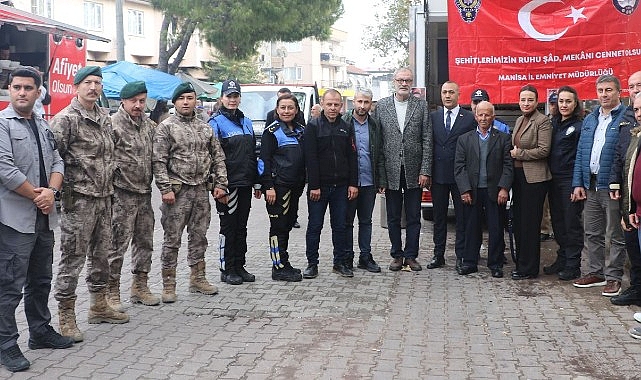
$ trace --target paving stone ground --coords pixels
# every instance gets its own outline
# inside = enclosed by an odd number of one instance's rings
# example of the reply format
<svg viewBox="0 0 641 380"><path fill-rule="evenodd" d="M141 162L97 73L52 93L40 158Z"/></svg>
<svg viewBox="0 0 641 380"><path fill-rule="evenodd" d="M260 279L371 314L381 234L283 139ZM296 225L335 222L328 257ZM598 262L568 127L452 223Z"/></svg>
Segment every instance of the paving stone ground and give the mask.
<svg viewBox="0 0 641 380"><path fill-rule="evenodd" d="M217 266L218 221L215 213L209 230L210 248L206 258L208 279L219 287L219 295L209 296L189 293L186 259L186 235L179 257L177 303L150 307L125 303L131 322L121 325L87 325L88 294L82 279L79 283L77 309L79 328L85 332L85 341L65 350L28 350L28 334L22 305L16 313L21 333L19 343L32 365L28 371L13 375L1 367L0 378L34 379L467 379L640 379L641 341L632 339L626 331L638 324L631 317L638 307L616 307L600 294L601 288L578 289L551 276L519 282L491 277L487 267L470 276L458 276L454 270L452 225L449 229L447 267L419 272L389 272L388 231L380 227L379 206L374 210L373 255L384 271L376 275L356 268L354 278L343 278L331 272L331 239L328 220L322 234L320 276L294 284L271 281L267 238L268 222L263 201L254 200L249 226L247 269L258 277L256 283L233 286L220 283ZM290 251L294 265L305 268L304 241L307 205L301 201L301 229L293 230ZM151 291L160 294L162 287L159 262L162 233L157 210L154 259L150 280ZM432 255L432 223L423 221L419 260L424 266ZM122 298L127 300L131 282L128 252L123 270ZM543 265L552 262L555 242L543 243ZM58 329L56 302L51 296L52 324ZM511 261L504 269L508 276L513 267ZM56 247L54 263L58 262L59 252ZM153 198L158 206L158 193Z"/></svg>

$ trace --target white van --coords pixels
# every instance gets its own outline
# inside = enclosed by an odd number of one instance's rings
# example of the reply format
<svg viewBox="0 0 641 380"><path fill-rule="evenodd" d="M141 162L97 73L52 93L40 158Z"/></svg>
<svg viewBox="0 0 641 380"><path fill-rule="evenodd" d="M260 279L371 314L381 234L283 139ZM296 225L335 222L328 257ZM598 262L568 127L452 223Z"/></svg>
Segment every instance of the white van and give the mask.
<svg viewBox="0 0 641 380"><path fill-rule="evenodd" d="M275 109L278 90L284 87L288 88L297 98L306 122L309 121L311 109L313 105L319 103L319 98L316 85L293 86L284 84L276 84L272 85L264 84L257 85L249 84L243 84L241 88L242 101L240 108L246 116L252 120L253 127L257 142L257 149L260 149L260 141L265 125L266 116L269 111Z"/></svg>

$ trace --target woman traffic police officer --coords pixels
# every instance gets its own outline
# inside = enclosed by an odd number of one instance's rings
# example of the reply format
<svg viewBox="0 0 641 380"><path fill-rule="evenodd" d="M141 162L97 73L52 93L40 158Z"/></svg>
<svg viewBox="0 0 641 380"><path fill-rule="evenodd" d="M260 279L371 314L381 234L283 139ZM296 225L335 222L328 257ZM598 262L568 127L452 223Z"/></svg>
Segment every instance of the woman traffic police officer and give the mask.
<svg viewBox="0 0 641 380"><path fill-rule="evenodd" d="M303 125L299 123L296 117L300 110L297 98L291 94L284 94L278 98L275 112L276 120L264 130L262 137L262 143L258 168L263 191L265 195L266 207L270 220L269 243L272 262L272 279L291 282L301 281L302 277L300 270L292 267L289 261L288 244L289 234L296 220L299 199L302 194L305 183L305 169L302 145Z"/></svg>

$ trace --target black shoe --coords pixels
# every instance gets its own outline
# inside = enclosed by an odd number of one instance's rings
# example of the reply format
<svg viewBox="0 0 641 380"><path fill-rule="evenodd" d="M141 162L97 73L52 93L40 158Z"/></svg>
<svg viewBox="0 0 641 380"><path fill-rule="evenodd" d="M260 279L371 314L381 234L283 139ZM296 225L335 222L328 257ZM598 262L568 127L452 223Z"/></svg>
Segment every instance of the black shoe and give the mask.
<svg viewBox="0 0 641 380"><path fill-rule="evenodd" d="M359 258L358 265L357 263L357 268L366 270L373 273L377 273L381 272L381 270L380 266L376 263L371 255L367 255L369 256L363 258Z"/></svg>
<svg viewBox="0 0 641 380"><path fill-rule="evenodd" d="M225 271L221 272L221 282L224 282L231 285L239 285L243 283L243 278L238 274L234 272L236 271L228 270L230 271Z"/></svg>
<svg viewBox="0 0 641 380"><path fill-rule="evenodd" d="M272 267L272 279L278 281L294 282L298 282L302 281L302 276L300 272L296 272L289 269L285 267L286 268L281 268L277 269Z"/></svg>
<svg viewBox="0 0 641 380"><path fill-rule="evenodd" d="M466 275L478 272L478 268L477 266L465 265L461 265L457 271L457 273L460 275Z"/></svg>
<svg viewBox="0 0 641 380"><path fill-rule="evenodd" d="M353 271L353 257L352 257L350 258L349 258L344 261L344 265L349 269Z"/></svg>
<svg viewBox="0 0 641 380"><path fill-rule="evenodd" d="M47 328L47 332L39 336L30 336L28 342L28 346L31 350L49 348L54 349L63 349L71 347L74 343L73 339L69 337L63 336L56 332L52 327L48 325Z"/></svg>
<svg viewBox="0 0 641 380"><path fill-rule="evenodd" d="M318 275L318 268L317 264L310 264L304 271L302 276L306 279L312 279L317 277Z"/></svg>
<svg viewBox="0 0 641 380"><path fill-rule="evenodd" d="M295 221L293 225L293 228L301 228L301 226L298 221Z"/></svg>
<svg viewBox="0 0 641 380"><path fill-rule="evenodd" d="M517 272L513 272L511 276L512 279L515 280L520 280L533 279L537 277L537 275L525 274L524 274Z"/></svg>
<svg viewBox="0 0 641 380"><path fill-rule="evenodd" d="M546 275L550 275L557 274L563 270L565 266L564 262L563 264L558 258L554 263L548 266L544 266L543 271Z"/></svg>
<svg viewBox="0 0 641 380"><path fill-rule="evenodd" d="M611 303L615 305L621 306L634 305L641 306L641 291L640 287L631 286L625 290L619 295L610 298Z"/></svg>
<svg viewBox="0 0 641 380"><path fill-rule="evenodd" d="M425 266L429 269L433 269L442 267L445 265L445 261L443 257L441 256L434 256L430 262Z"/></svg>
<svg viewBox="0 0 641 380"><path fill-rule="evenodd" d="M30 362L25 358L18 345L16 344L6 349L0 351L0 360L1 364L5 366L9 371L14 372L22 371L28 369L30 366Z"/></svg>
<svg viewBox="0 0 641 380"><path fill-rule="evenodd" d="M401 257L395 257L392 261L389 266L389 270L392 271L399 271L402 269L403 265L403 258Z"/></svg>
<svg viewBox="0 0 641 380"><path fill-rule="evenodd" d="M282 264L285 266L283 267L291 271L293 271L300 274L301 272L302 271L298 268L294 268L289 262L286 262Z"/></svg>
<svg viewBox="0 0 641 380"><path fill-rule="evenodd" d="M255 275L251 274L252 273L247 272L244 266L240 266L236 269L236 273L241 277L243 282L255 282Z"/></svg>
<svg viewBox="0 0 641 380"><path fill-rule="evenodd" d="M491 270L491 274L493 278L503 278L504 276L504 274L503 269L499 268L497 268Z"/></svg>
<svg viewBox="0 0 641 380"><path fill-rule="evenodd" d="M404 266L405 265L409 266L412 271L420 271L422 270L422 266L419 264L415 258L405 258L404 262Z"/></svg>
<svg viewBox="0 0 641 380"><path fill-rule="evenodd" d="M346 265L339 263L340 264L336 264L332 267L334 272L339 274L343 277L352 277L354 276L353 271L346 266Z"/></svg>
<svg viewBox="0 0 641 380"><path fill-rule="evenodd" d="M558 272L558 276L559 280L568 281L576 279L580 277L581 273L580 269L564 269Z"/></svg>

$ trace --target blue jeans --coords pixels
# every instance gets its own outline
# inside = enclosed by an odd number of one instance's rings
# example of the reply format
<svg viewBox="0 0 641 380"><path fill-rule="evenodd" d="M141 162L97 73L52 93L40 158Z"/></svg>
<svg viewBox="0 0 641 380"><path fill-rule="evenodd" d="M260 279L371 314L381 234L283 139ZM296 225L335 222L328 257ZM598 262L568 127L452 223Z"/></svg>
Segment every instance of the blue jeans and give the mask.
<svg viewBox="0 0 641 380"><path fill-rule="evenodd" d="M15 344L19 336L15 316L16 309L19 304L24 292L24 309L31 336L37 336L46 333L51 317L48 305L48 301L51 287L54 238L53 232L39 224L40 219L36 225L36 233L21 233L5 225L0 224L0 349L6 349Z"/></svg>
<svg viewBox="0 0 641 380"><path fill-rule="evenodd" d="M403 173L401 173L400 190L393 190L385 189L386 201L388 232L391 244L390 255L395 258L399 257L410 258L416 258L418 254L419 241L421 225L420 219L422 188L416 188L408 189L406 183ZM405 207L406 219L406 238L405 249L402 248L401 233L401 218L403 206Z"/></svg>
<svg viewBox="0 0 641 380"><path fill-rule="evenodd" d="M358 243L360 251L360 257L365 258L371 254L372 217L372 215L376 199L377 189L373 186L360 186L357 199L349 201L347 214L346 235L346 252L349 258L354 256L353 241L353 227L356 214L358 214Z"/></svg>
<svg viewBox="0 0 641 380"><path fill-rule="evenodd" d="M319 263L319 251L320 235L322 230L326 210L329 204L330 212L330 221L332 232L332 236L334 264L343 263L345 256L345 227L347 216L348 199L347 186L321 186L321 195L319 201L311 201L308 193L308 224L306 234L306 254L309 265L315 265Z"/></svg>

